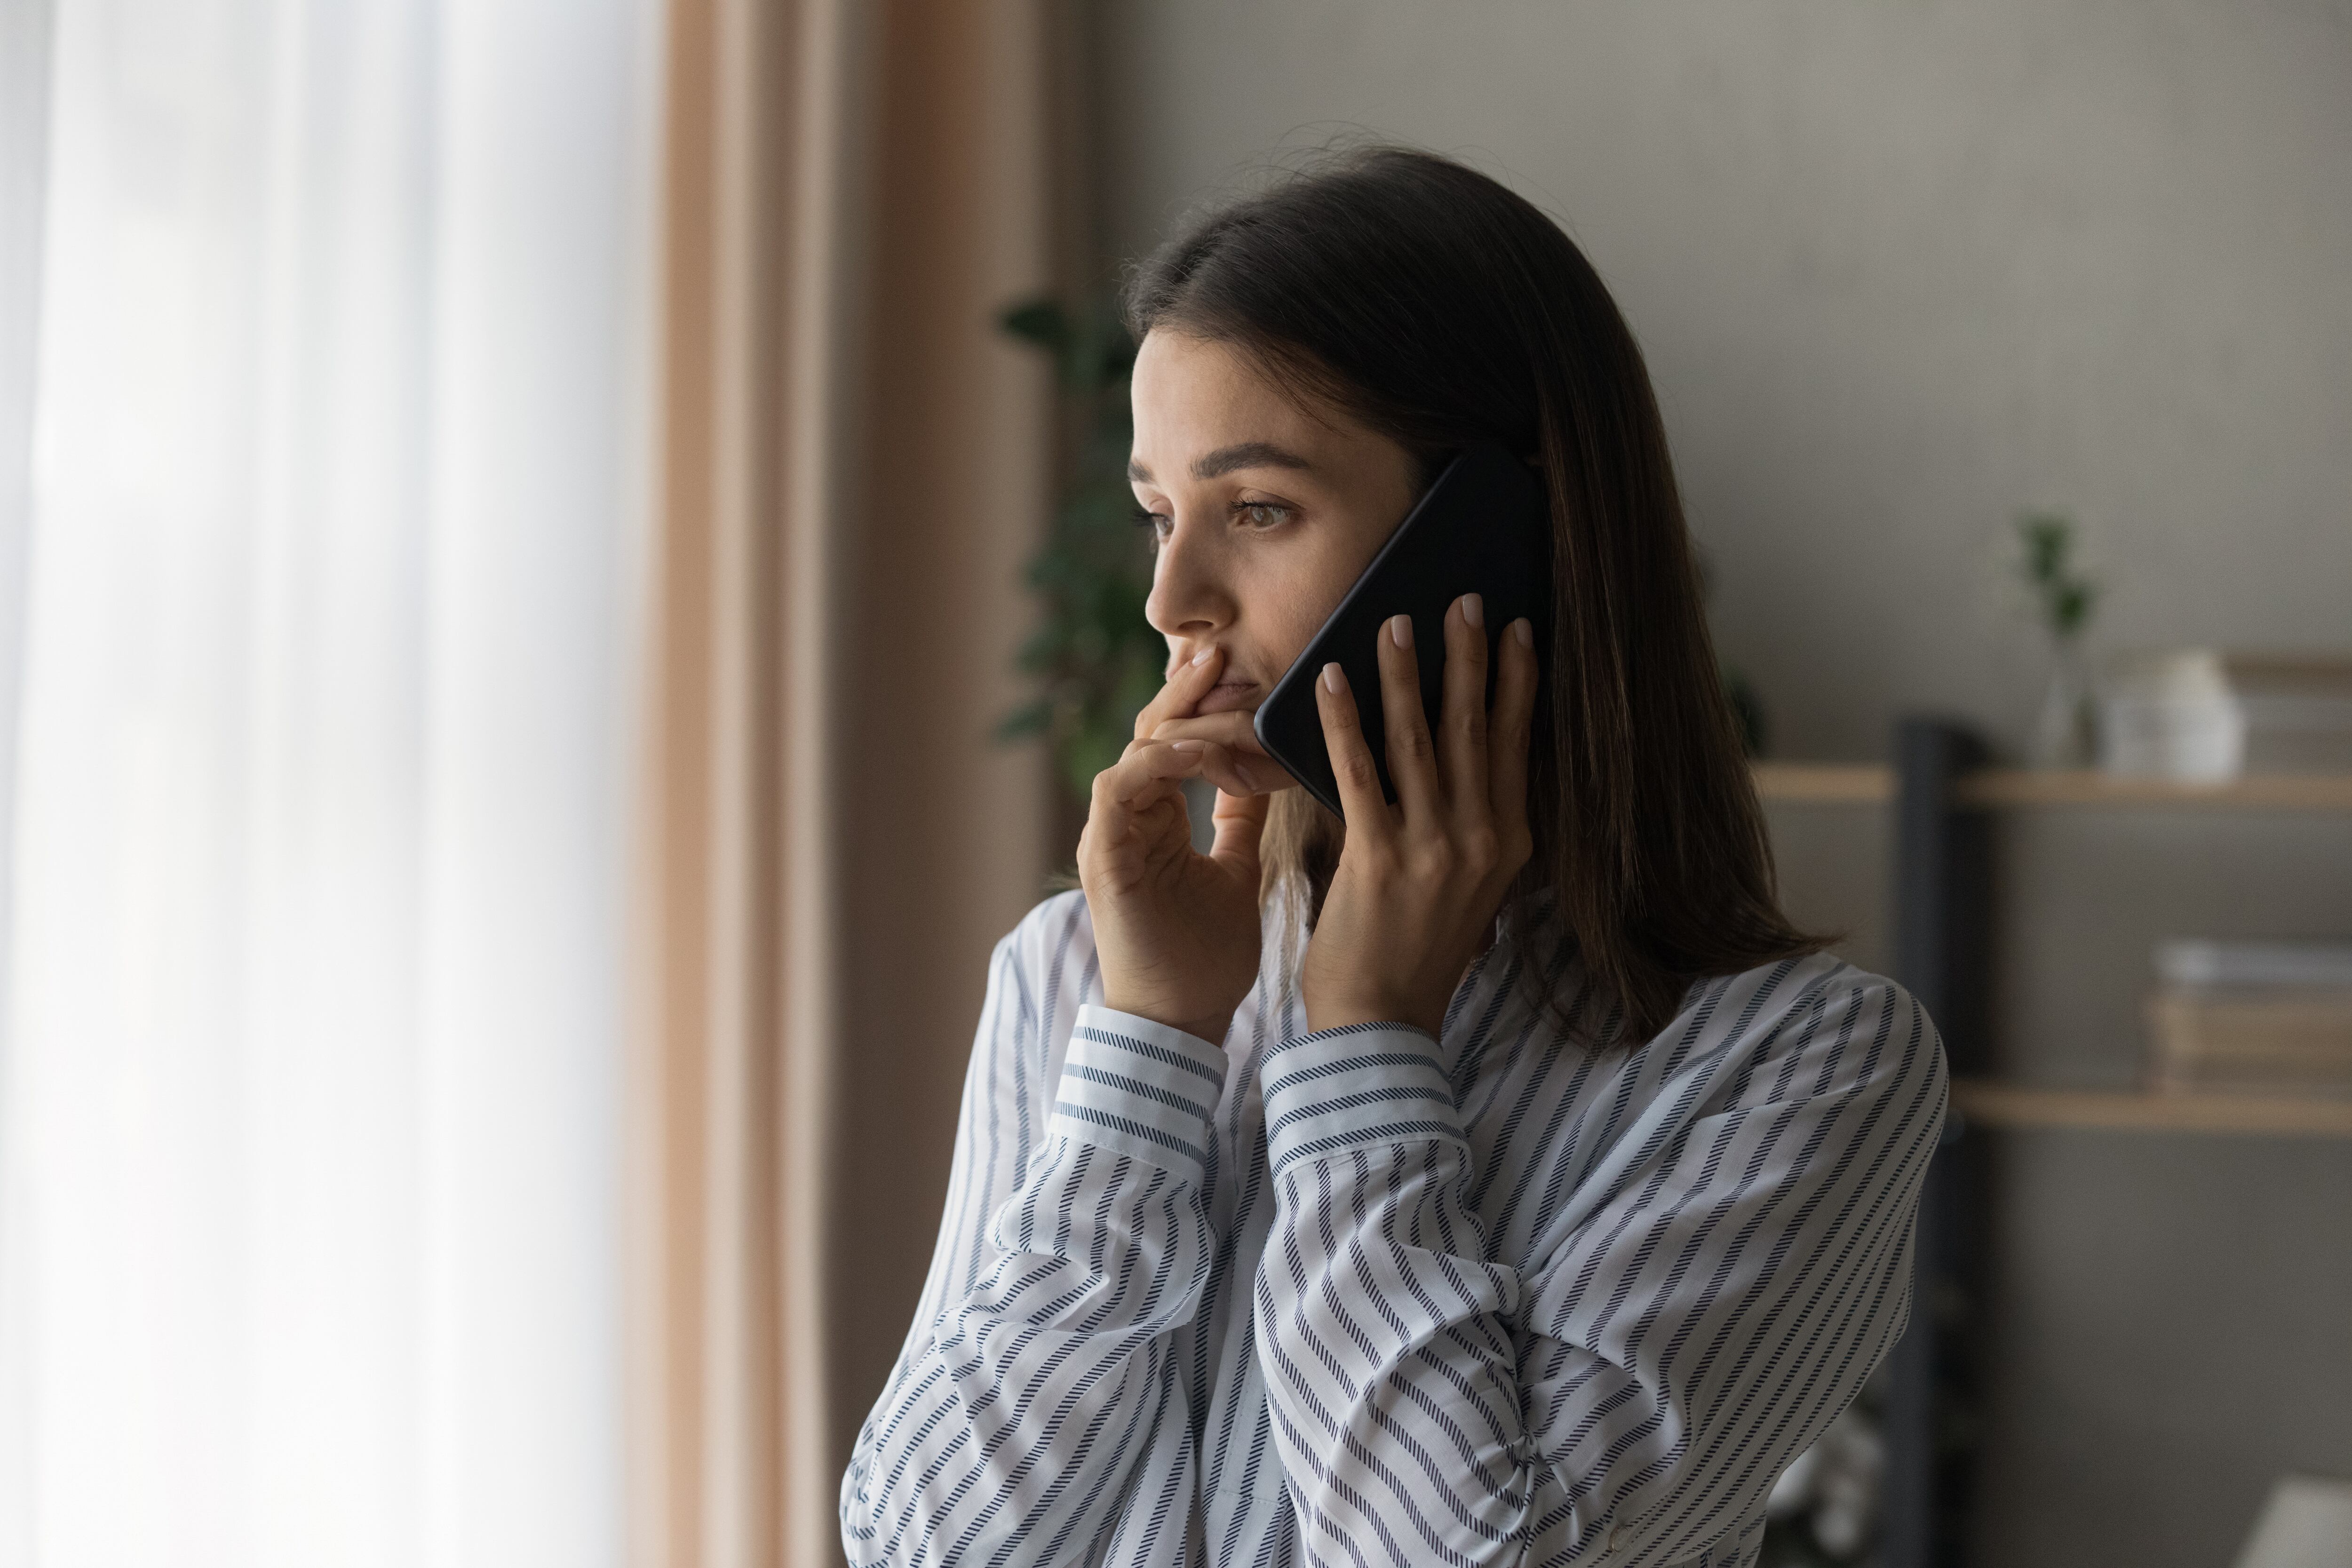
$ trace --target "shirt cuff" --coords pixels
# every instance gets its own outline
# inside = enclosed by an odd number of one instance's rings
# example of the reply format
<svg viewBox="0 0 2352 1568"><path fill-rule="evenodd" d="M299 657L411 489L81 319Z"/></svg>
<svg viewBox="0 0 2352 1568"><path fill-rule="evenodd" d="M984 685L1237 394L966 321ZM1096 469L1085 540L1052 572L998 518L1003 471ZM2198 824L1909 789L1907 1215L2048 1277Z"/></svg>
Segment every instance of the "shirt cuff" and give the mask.
<svg viewBox="0 0 2352 1568"><path fill-rule="evenodd" d="M1091 1005L1079 1007L1058 1089L1054 1116L1055 1130L1067 1136L1150 1163L1201 1186L1203 1179L1210 1123L1226 1079L1226 1056L1219 1047L1158 1022Z"/></svg>
<svg viewBox="0 0 2352 1568"><path fill-rule="evenodd" d="M1271 1168L1276 1176L1295 1162L1351 1150L1445 1138L1467 1146L1459 1114L1435 1039L1418 1028L1397 1023L1368 1023L1314 1033L1285 1042L1269 1053L1260 1071Z"/></svg>

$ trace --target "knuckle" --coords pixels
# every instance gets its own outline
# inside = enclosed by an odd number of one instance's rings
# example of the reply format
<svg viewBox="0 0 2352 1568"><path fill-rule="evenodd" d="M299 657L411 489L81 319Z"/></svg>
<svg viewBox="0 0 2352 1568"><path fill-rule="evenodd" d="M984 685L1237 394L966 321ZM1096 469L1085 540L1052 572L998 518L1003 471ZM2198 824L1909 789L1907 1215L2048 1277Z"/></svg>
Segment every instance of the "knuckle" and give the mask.
<svg viewBox="0 0 2352 1568"><path fill-rule="evenodd" d="M1410 761L1418 762L1424 760L1431 754L1433 748L1432 739L1426 728L1420 724L1407 724L1400 727L1395 735L1395 741L1401 754Z"/></svg>
<svg viewBox="0 0 2352 1568"><path fill-rule="evenodd" d="M1468 830L1463 837L1461 850L1464 862L1470 869L1482 873L1492 869L1501 862L1503 851L1500 837L1491 826L1482 825Z"/></svg>
<svg viewBox="0 0 2352 1568"><path fill-rule="evenodd" d="M1345 783L1362 789L1370 790L1378 788L1377 771L1369 756L1359 752L1339 760L1338 766L1340 776Z"/></svg>

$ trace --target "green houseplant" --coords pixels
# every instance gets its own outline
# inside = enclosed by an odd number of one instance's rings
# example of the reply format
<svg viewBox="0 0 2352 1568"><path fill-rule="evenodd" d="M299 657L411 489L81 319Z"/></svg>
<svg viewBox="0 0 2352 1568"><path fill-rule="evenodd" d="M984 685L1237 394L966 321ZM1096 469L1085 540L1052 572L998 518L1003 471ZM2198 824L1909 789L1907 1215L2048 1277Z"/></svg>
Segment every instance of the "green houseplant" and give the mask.
<svg viewBox="0 0 2352 1568"><path fill-rule="evenodd" d="M1036 694L1002 720L999 739L1043 738L1052 749L1060 775L1076 802L1086 801L1094 775L1115 762L1130 737L1135 715L1160 687L1167 652L1144 616L1152 562L1125 473L1133 433L1128 387L1136 349L1109 299L1093 296L1072 304L1046 297L1022 301L1002 312L1002 330L1052 358L1062 410L1065 461L1059 498L1044 542L1029 563L1025 578L1040 601L1040 624L1018 653L1018 667L1036 683Z"/></svg>

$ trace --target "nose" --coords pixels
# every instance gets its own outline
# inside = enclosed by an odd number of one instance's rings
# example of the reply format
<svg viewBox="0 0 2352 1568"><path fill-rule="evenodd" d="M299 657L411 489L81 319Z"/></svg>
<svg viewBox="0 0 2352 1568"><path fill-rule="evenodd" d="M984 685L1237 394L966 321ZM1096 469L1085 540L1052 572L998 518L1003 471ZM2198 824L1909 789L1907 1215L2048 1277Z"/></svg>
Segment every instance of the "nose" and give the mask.
<svg viewBox="0 0 2352 1568"><path fill-rule="evenodd" d="M1148 622L1173 644L1181 639L1205 641L1232 625L1235 606L1224 556L1212 530L1196 525L1180 512L1159 548L1145 610Z"/></svg>

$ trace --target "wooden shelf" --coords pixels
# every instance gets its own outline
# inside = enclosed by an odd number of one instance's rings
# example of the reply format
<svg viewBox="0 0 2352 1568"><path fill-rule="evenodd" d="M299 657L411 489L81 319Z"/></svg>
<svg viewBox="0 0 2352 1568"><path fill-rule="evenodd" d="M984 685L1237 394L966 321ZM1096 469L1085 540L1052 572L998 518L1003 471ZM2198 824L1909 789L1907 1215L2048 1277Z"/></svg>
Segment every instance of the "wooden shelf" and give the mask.
<svg viewBox="0 0 2352 1568"><path fill-rule="evenodd" d="M1876 804L1891 801L1895 793L1892 769L1881 764L1829 764L1768 762L1752 763L1752 774L1759 795L1766 800L1810 804Z"/></svg>
<svg viewBox="0 0 2352 1568"><path fill-rule="evenodd" d="M1995 769L1967 775L1957 784L1956 798L1961 805L1989 808L2080 805L2123 807L2178 807L2352 814L2352 775L2249 775L2221 784L2203 785L2153 779L2119 778L2094 771L2039 771ZM1759 762L1752 771L1761 798L1790 804L1860 805L1890 803L1895 791L1892 770L1883 765Z"/></svg>
<svg viewBox="0 0 2352 1568"><path fill-rule="evenodd" d="M1971 1121L1993 1128L2076 1129L2190 1132L2286 1137L2352 1137L2352 1101L2210 1094L2175 1094L2049 1088L1980 1079L1957 1079L1952 1086L1952 1106Z"/></svg>
<svg viewBox="0 0 2352 1568"><path fill-rule="evenodd" d="M2049 805L2143 805L2334 812L2352 812L2352 775L2249 775L2221 784L2190 784L2154 779L2119 778L2095 772L2043 772L1990 770L1961 780L1956 794L1961 804L1992 807Z"/></svg>

